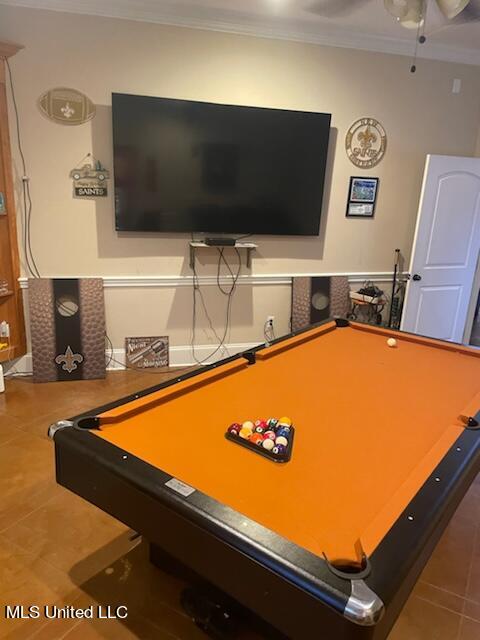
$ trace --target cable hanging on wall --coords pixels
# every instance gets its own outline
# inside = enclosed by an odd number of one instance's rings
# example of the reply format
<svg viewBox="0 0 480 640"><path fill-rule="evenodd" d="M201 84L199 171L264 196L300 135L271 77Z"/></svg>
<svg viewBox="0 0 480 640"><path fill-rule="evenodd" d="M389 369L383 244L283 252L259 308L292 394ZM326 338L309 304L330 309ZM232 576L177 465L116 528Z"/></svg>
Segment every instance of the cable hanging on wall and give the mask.
<svg viewBox="0 0 480 640"><path fill-rule="evenodd" d="M231 309L233 298L237 285L241 270L241 255L237 248L234 248L238 259L238 267L235 273L224 256L224 248L217 248L218 253L217 274L216 278L218 290L227 298L225 324L223 335L219 337L214 327L210 316L201 290L198 275L194 264L193 269L192 306L192 321L191 346L192 357L197 365L203 365L221 350L225 347L225 343L230 330L231 316ZM199 295L203 309L210 327L218 342L217 347L209 354L201 360L198 359L195 352L195 347L197 316L197 294ZM221 282L221 268L222 262L227 267L231 280L230 288L225 289Z"/></svg>
<svg viewBox="0 0 480 640"><path fill-rule="evenodd" d="M36 278L40 277L40 273L35 260L32 249L31 236L31 226L33 205L30 190L30 179L28 175L25 157L23 149L20 122L12 71L10 65L8 58L5 61L9 79L9 84L15 118L15 127L17 139L17 145L21 161L22 177L22 242L27 270L30 276Z"/></svg>

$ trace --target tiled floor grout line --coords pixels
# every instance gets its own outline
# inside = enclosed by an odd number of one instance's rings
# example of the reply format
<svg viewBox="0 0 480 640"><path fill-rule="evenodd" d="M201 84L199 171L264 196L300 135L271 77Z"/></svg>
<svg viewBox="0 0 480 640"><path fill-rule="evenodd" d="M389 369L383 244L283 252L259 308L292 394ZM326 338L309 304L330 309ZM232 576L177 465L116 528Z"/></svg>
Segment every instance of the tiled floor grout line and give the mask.
<svg viewBox="0 0 480 640"><path fill-rule="evenodd" d="M0 535L4 534L10 528L19 524L24 520L40 510L50 503L50 502L54 500L56 496L51 496L39 505L17 520L8 524L5 528L0 529Z"/></svg>
<svg viewBox="0 0 480 640"><path fill-rule="evenodd" d="M60 636L58 636L57 640L62 640L69 634L82 624L82 622L80 619L77 624L74 624L71 628L66 630L64 634L63 632ZM34 639L35 638L31 639L34 640Z"/></svg>
<svg viewBox="0 0 480 640"><path fill-rule="evenodd" d="M18 434L13 435L11 438L1 442L0 444L0 448L3 446L11 443L23 435L27 432L22 431L22 430L15 427L9 427L18 430Z"/></svg>
<svg viewBox="0 0 480 640"><path fill-rule="evenodd" d="M474 600L458 594L443 587L436 585L424 580L421 580L422 583L431 587L444 593L455 597L472 603L473 604L479 605L480 601ZM422 596L418 596L416 597L422 597L423 599L427 599ZM480 537L479 540L480 542Z"/></svg>
<svg viewBox="0 0 480 640"><path fill-rule="evenodd" d="M475 554L479 540L480 525L477 520L475 528L475 532L473 542L472 552L468 571L467 576L465 591L465 595L469 594L469 590L473 568ZM461 638L465 616L466 599L463 599L462 610L458 632L456 640L461 640Z"/></svg>
<svg viewBox="0 0 480 640"><path fill-rule="evenodd" d="M62 574L67 577L69 577L68 572L52 563L51 561L38 555L37 559L55 571ZM71 597L73 593L73 599L75 600L81 596L85 592L82 588L82 584L78 584L72 580L73 586L73 591L67 595ZM32 555L32 551L24 547L17 542L13 540L8 539L8 542L22 552ZM0 536L3 534L0 532Z"/></svg>
<svg viewBox="0 0 480 640"><path fill-rule="evenodd" d="M426 602L436 607L440 608L458 616L462 616L462 613L459 612L435 601L420 595L415 594L415 596L414 597L421 601Z"/></svg>

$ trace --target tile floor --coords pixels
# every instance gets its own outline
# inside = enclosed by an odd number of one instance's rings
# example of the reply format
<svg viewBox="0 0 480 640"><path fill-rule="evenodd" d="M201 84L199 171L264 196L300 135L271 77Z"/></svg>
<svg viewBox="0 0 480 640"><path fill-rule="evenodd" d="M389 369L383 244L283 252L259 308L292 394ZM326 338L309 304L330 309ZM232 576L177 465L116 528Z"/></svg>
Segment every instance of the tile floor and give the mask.
<svg viewBox="0 0 480 640"><path fill-rule="evenodd" d="M167 375L130 372L109 373L106 380L35 385L28 379L8 380L6 393L0 396L0 639L17 640L206 640L203 635L182 612L177 603L182 583L161 573L149 563L145 544L131 538L131 532L118 522L57 485L54 478L53 444L46 437L47 424L159 382ZM480 476L468 492L439 544L388 640L480 640ZM98 620L5 620L4 607L6 603L87 606L91 604L127 604L129 611L128 621Z"/></svg>

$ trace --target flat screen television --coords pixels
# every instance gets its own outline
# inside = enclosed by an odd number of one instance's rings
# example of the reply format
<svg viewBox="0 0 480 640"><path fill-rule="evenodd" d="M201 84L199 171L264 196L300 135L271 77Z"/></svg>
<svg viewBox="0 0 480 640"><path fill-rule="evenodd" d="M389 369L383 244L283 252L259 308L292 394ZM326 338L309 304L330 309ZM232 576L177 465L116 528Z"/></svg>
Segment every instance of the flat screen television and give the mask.
<svg viewBox="0 0 480 640"><path fill-rule="evenodd" d="M217 104L182 100L119 94L112 94L116 229L120 231L169 232L204 232L216 234L318 235L319 231L331 118L330 114Z"/></svg>

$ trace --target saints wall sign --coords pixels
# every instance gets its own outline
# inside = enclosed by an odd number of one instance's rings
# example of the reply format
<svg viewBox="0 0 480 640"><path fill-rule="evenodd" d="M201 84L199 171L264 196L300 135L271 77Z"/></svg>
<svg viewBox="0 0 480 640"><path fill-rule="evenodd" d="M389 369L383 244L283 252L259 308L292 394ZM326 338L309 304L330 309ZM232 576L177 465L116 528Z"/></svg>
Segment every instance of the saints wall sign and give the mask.
<svg viewBox="0 0 480 640"><path fill-rule="evenodd" d="M156 368L164 367L169 365L169 340L168 336L154 337L127 337L125 340L125 347L127 366L143 369Z"/></svg>
<svg viewBox="0 0 480 640"><path fill-rule="evenodd" d="M351 162L358 167L363 168L370 168L375 166L383 159L386 149L387 139L385 130L381 124L376 120L372 118L361 118L352 124L347 133L346 138L346 152Z"/></svg>
<svg viewBox="0 0 480 640"><path fill-rule="evenodd" d="M62 87L52 89L42 94L38 101L38 106L42 114L54 122L59 124L70 125L80 125L92 119L95 115L95 106L87 96L75 89Z"/></svg>
<svg viewBox="0 0 480 640"><path fill-rule="evenodd" d="M79 165L70 172L70 176L73 180L74 186L74 196L79 198L102 197L106 197L108 194L106 181L109 177L109 172L104 168L100 162L95 160L90 153L79 163Z"/></svg>

